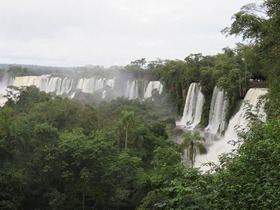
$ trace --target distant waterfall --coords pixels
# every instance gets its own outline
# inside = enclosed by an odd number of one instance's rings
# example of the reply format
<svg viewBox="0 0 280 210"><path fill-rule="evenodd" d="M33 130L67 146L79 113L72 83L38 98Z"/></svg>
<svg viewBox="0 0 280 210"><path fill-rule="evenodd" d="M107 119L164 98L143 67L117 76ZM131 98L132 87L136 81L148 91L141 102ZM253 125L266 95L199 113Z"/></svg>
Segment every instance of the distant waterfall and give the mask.
<svg viewBox="0 0 280 210"><path fill-rule="evenodd" d="M82 78L75 82L74 79L59 77L51 77L48 75L44 75L40 76L33 76L15 77L14 81L12 85L17 87L34 85L40 89L42 91L44 91L48 93L53 93L57 95L67 95L65 96L71 95L73 96L74 95L69 93L79 90L84 93L94 93L95 91L102 90L106 87L113 88L114 86L114 79L98 78Z"/></svg>
<svg viewBox="0 0 280 210"><path fill-rule="evenodd" d="M49 75L44 75L40 76L29 76L15 77L14 80L11 85L18 87L27 86L31 86L33 85L39 88L40 89L44 86L44 82L47 82L48 80Z"/></svg>
<svg viewBox="0 0 280 210"><path fill-rule="evenodd" d="M39 89L48 93L54 93L57 95L65 95L67 96L72 91L74 83L73 79L57 77L51 77L53 78L44 79L41 84L42 85L38 87Z"/></svg>
<svg viewBox="0 0 280 210"><path fill-rule="evenodd" d="M212 162L217 163L219 159L218 160L219 155L230 152L237 147L227 142L232 141L238 140L238 136L236 130L236 126L240 126L240 129L245 129L249 122L246 117L246 113L248 109L259 116L262 121L266 121L266 115L263 108L264 103L259 106L260 99L259 98L267 93L267 89L263 88L252 88L248 90L239 110L230 120L227 128L223 137L219 140L213 142L210 146L206 155L198 156L196 159L196 166L200 166L203 163ZM207 167L203 167L201 168L207 170ZM258 112L257 111L258 105L259 107Z"/></svg>
<svg viewBox="0 0 280 210"><path fill-rule="evenodd" d="M5 103L5 99L2 95L6 94L6 87L10 85L18 87L29 86L34 85L42 91L60 96L72 98L83 99L89 97L82 94L93 94L94 100L103 100L101 99L109 100L113 99L117 97L124 97L130 99L140 99L152 97L152 90L157 89L161 95L163 89L163 85L158 81L150 81L148 84L147 81L141 80L125 80L121 78L110 78L112 79L104 78L70 78L63 76L40 75L42 76L23 76L12 78L7 75L5 80L4 77L0 78L0 106Z"/></svg>
<svg viewBox="0 0 280 210"><path fill-rule="evenodd" d="M5 97L4 96L6 93L7 86L9 85L9 79L8 75L4 74L1 78L0 76L0 106L4 106L2 105L7 101Z"/></svg>
<svg viewBox="0 0 280 210"><path fill-rule="evenodd" d="M185 105L184 109L183 116L180 121L176 122L176 124L182 126L186 126L191 129L195 128L199 123L200 123L201 119L202 110L204 102L204 96L201 91L201 87L199 83L191 83L191 85L189 87L185 103Z"/></svg>
<svg viewBox="0 0 280 210"><path fill-rule="evenodd" d="M161 82L159 81L150 81L146 89L144 96L144 98L148 98L152 97L152 92L154 89L158 90L159 94L161 94L163 89L163 86Z"/></svg>
<svg viewBox="0 0 280 210"><path fill-rule="evenodd" d="M33 85L40 89L42 91L44 91L48 93L54 93L57 95L68 95L72 89L73 87L73 79L64 78L60 77L51 77L48 75L43 75L41 76L31 76L15 77L13 82L9 85L17 86L15 87L29 86Z"/></svg>
<svg viewBox="0 0 280 210"><path fill-rule="evenodd" d="M88 78L81 78L83 79L79 79L76 89L80 89L82 92L87 93L93 93L98 90L104 89L107 86L111 88L113 88L114 84L114 79L98 78L92 78L86 79Z"/></svg>
<svg viewBox="0 0 280 210"><path fill-rule="evenodd" d="M129 99L135 99L139 97L139 96L138 92L139 93L138 87L139 89L138 82L137 80L132 81L128 80L126 84L125 91L125 97Z"/></svg>
<svg viewBox="0 0 280 210"><path fill-rule="evenodd" d="M209 115L209 121L208 126L204 129L206 133L214 136L218 136L223 132L226 127L226 113L228 108L229 102L227 98L226 99L226 95L225 91L215 86L212 97L210 110Z"/></svg>

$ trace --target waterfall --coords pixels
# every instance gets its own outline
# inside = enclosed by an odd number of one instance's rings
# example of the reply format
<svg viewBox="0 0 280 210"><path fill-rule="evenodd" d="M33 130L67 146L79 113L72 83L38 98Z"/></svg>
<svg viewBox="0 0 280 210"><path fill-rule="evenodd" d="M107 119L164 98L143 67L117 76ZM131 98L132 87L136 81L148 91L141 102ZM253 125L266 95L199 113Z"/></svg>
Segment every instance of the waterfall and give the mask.
<svg viewBox="0 0 280 210"><path fill-rule="evenodd" d="M31 86L33 85L39 88L40 89L41 89L41 85L43 80L48 78L48 75L44 75L40 76L29 76L15 77L13 84L10 84L17 87L27 86Z"/></svg>
<svg viewBox="0 0 280 210"><path fill-rule="evenodd" d="M186 99L185 104L183 115L180 121L176 122L177 125L182 126L186 126L191 129L193 129L200 123L203 105L204 103L204 96L201 91L201 87L199 83L191 83L191 85L189 87Z"/></svg>
<svg viewBox="0 0 280 210"><path fill-rule="evenodd" d="M253 113L258 115L259 119L261 119L264 123L266 120L266 114L264 110L264 104L260 104L261 102L260 97L266 94L268 89L264 88L253 88L249 89L243 101L239 111L237 113L229 122L229 124L224 136L224 139L235 140L239 139L237 133L235 129L235 126L240 126L240 129L245 129L247 126L249 122L247 118L246 117L246 113L248 109Z"/></svg>
<svg viewBox="0 0 280 210"><path fill-rule="evenodd" d="M9 78L5 73L2 78L1 76L0 79L0 106L4 106L2 105L7 101L5 97L4 96L6 93L7 86L9 85Z"/></svg>
<svg viewBox="0 0 280 210"><path fill-rule="evenodd" d="M72 89L73 83L73 79L64 78L60 77L50 77L50 75L44 75L40 76L29 76L15 77L14 81L10 84L17 87L28 86L34 85L42 91L44 91L48 93L53 93L57 95L68 95Z"/></svg>
<svg viewBox="0 0 280 210"><path fill-rule="evenodd" d="M76 89L80 90L85 93L93 93L98 90L100 90L104 88L106 84L106 78L98 78L100 79L92 78L81 78L83 79L79 79Z"/></svg>
<svg viewBox="0 0 280 210"><path fill-rule="evenodd" d="M199 166L204 163L211 162L218 163L219 159L219 155L231 152L234 148L235 150L238 145L234 146L228 142L230 141L234 141L238 140L238 135L236 130L236 126L240 126L239 129L245 129L249 122L246 116L248 109L252 112L258 115L261 120L264 121L266 120L266 115L263 108L264 104L258 104L261 102L260 97L267 93L267 88L252 88L248 90L239 110L230 120L227 128L224 135L218 141L214 141L210 146L206 155L201 155L196 158L196 166ZM204 166L203 165L202 169L207 171L208 167Z"/></svg>
<svg viewBox="0 0 280 210"><path fill-rule="evenodd" d="M159 81L150 81L146 89L144 96L144 98L150 98L152 97L152 93L154 89L158 90L159 94L161 94L163 89L163 86L161 82Z"/></svg>
<svg viewBox="0 0 280 210"><path fill-rule="evenodd" d="M56 95L61 96L72 98L76 97L81 98L83 94L93 94L98 93L94 97L98 100L103 99L108 100L113 99L117 97L125 97L129 99L137 99L135 98L143 99L144 95L147 98L152 96L152 90L157 89L161 94L163 88L162 84L158 81L152 81L147 85L147 81L129 80L125 80L118 78L114 78L110 79L106 78L82 78L76 79L63 76L59 77L58 76L44 75L39 76L23 76L12 78L10 82L6 83L2 77L0 87L6 94L6 87L10 85L18 87L34 85L42 91ZM1 94L0 97L1 106L5 101ZM4 101L2 103L2 98Z"/></svg>
<svg viewBox="0 0 280 210"><path fill-rule="evenodd" d="M42 91L44 91L48 93L53 93L57 95L64 95L68 96L72 94L69 93L74 91L79 90L85 93L93 93L96 91L101 90L107 87L113 88L114 86L114 79L98 78L84 78L78 79L78 81L76 86L75 88L75 84L74 79L70 79L65 77L51 77L48 75L43 75L41 76L31 76L15 77L14 81L12 85L18 87L35 85L37 87Z"/></svg>
<svg viewBox="0 0 280 210"><path fill-rule="evenodd" d="M74 84L72 83L74 83L73 79L63 78L62 80L61 87L60 91L56 91L56 94L59 95L69 95L69 94L71 91Z"/></svg>
<svg viewBox="0 0 280 210"><path fill-rule="evenodd" d="M135 99L139 97L138 90L139 92L138 87L139 89L138 85L138 81L136 80L132 81L128 80L126 84L125 91L125 97L129 99Z"/></svg>
<svg viewBox="0 0 280 210"><path fill-rule="evenodd" d="M212 97L209 115L209 121L208 126L204 129L205 133L208 137L215 138L219 137L221 133L222 132L223 132L226 126L226 113L228 108L229 102L227 98L226 99L226 95L225 91L215 86Z"/></svg>

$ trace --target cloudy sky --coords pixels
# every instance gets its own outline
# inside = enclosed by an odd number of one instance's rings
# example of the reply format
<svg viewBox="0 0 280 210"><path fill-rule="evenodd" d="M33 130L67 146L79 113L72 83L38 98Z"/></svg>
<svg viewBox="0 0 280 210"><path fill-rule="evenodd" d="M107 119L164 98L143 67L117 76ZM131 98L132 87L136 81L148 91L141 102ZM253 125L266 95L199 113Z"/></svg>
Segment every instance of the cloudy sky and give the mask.
<svg viewBox="0 0 280 210"><path fill-rule="evenodd" d="M242 39L233 37L225 37L220 31L231 24L231 16L239 11L240 7L254 0L0 0L0 63L10 63L56 66L82 66L90 64L107 66L116 65L125 65L136 59L144 58L148 60L163 59L183 59L191 53L202 53L206 55L213 55L219 53L226 46L232 47Z"/></svg>

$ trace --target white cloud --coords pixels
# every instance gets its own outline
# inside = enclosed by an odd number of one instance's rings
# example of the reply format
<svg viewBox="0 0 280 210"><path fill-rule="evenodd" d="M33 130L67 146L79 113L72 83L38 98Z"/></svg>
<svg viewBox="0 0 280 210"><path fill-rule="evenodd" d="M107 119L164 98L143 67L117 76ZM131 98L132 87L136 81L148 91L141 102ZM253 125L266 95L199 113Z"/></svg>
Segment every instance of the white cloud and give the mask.
<svg viewBox="0 0 280 210"><path fill-rule="evenodd" d="M234 47L235 38L227 38L219 33L223 28L229 26L231 22L230 17L243 5L250 2L249 0L215 0L209 1L201 0L113 0L10 0L1 2L0 13L0 25L1 29L0 42L0 63L29 63L41 65L56 65L63 66L84 65L88 64L109 66L115 64L124 65L133 60L144 57L150 60L158 58L167 59L183 59L191 53L217 54L224 47L229 46Z"/></svg>

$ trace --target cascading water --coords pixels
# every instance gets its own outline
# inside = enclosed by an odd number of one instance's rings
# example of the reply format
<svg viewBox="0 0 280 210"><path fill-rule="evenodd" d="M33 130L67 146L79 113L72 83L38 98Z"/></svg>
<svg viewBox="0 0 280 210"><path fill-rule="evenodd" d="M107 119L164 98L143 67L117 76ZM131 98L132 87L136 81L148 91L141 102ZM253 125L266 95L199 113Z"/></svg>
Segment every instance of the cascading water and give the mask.
<svg viewBox="0 0 280 210"><path fill-rule="evenodd" d="M75 88L75 83L73 79L66 78L60 77L51 77L48 75L43 75L41 76L33 76L15 77L14 81L11 85L18 87L35 85L37 87L42 91L44 91L48 93L53 93L57 95L64 95L68 96L71 92L78 90L79 90L85 93L93 93L96 91L101 90L107 87L113 88L114 84L114 79L98 78L100 79L92 78L83 78L78 80L76 87Z"/></svg>
<svg viewBox="0 0 280 210"><path fill-rule="evenodd" d="M152 97L152 93L154 89L158 90L159 94L161 94L163 89L163 86L161 82L159 81L150 81L146 89L144 96L145 100L146 98L150 98Z"/></svg>
<svg viewBox="0 0 280 210"><path fill-rule="evenodd" d="M215 86L212 97L210 110L209 115L209 121L208 126L204 129L205 133L203 134L207 136L207 137L215 139L219 137L226 127L226 113L228 108L229 102L227 98L226 99L226 95L225 91Z"/></svg>
<svg viewBox="0 0 280 210"><path fill-rule="evenodd" d="M98 90L100 90L104 88L106 84L106 78L98 78L100 79L92 78L81 78L83 79L79 79L76 89L78 89L85 93L93 93Z"/></svg>
<svg viewBox="0 0 280 210"><path fill-rule="evenodd" d="M260 106L259 102L261 102L260 97L267 93L267 89L263 88L252 88L248 90L239 110L231 119L225 132L224 136L222 136L220 140L213 142L208 149L208 153L205 155L200 155L196 158L196 162L195 166L199 167L204 163L211 162L218 163L220 154L230 153L234 149L239 145L234 146L231 144L229 144L229 141L234 141L238 140L238 134L236 130L236 126L239 126L239 129L245 129L249 122L246 116L247 111L251 110L250 111L258 115L262 121L266 121L266 115L263 108L264 103ZM203 165L202 170L208 170L209 168Z"/></svg>
<svg viewBox="0 0 280 210"><path fill-rule="evenodd" d="M138 88L139 88L138 85L138 81L136 80L132 81L128 80L126 84L125 93L125 97L129 99L135 99L139 97L138 92L139 91Z"/></svg>
<svg viewBox="0 0 280 210"><path fill-rule="evenodd" d="M5 97L4 96L6 93L7 86L9 85L9 78L5 73L2 78L0 76L0 106L4 106L2 105L7 101Z"/></svg>
<svg viewBox="0 0 280 210"><path fill-rule="evenodd" d="M15 77L15 78L12 84L11 85L18 87L27 86L31 86L33 85L39 88L40 89L41 89L41 85L44 84L44 79L48 79L48 75L44 75L40 76L29 76Z"/></svg>
<svg viewBox="0 0 280 210"><path fill-rule="evenodd" d="M40 89L42 91L44 91L48 93L53 93L57 95L67 95L71 91L73 83L72 79L57 77L51 77L48 75L44 75L40 76L31 76L15 77L14 80L10 85L12 85L16 87L29 86L33 85Z"/></svg>
<svg viewBox="0 0 280 210"><path fill-rule="evenodd" d="M95 98L106 99L113 99L117 97L125 97L129 99L137 99L135 98L143 99L145 93L145 97L151 97L153 89L157 89L161 93L163 88L162 84L158 81L151 81L148 86L147 81L143 81L133 80L127 81L120 78L114 78L110 79L104 78L84 78L76 79L64 77L54 77L50 75L44 75L40 76L23 76L19 77L11 78L7 76L9 82L4 82L4 77L2 77L0 83L2 94L6 94L6 87L10 85L18 87L34 85L42 91L43 91L57 95L72 98L77 97L77 99L81 98L85 98L88 96L83 96L82 93L87 94L96 94ZM1 102L3 97L0 94ZM5 102L4 98L1 104Z"/></svg>
<svg viewBox="0 0 280 210"><path fill-rule="evenodd" d="M186 127L190 129L193 129L200 123L203 105L204 103L204 96L201 91L201 87L199 83L192 83L189 87L186 99L185 104L183 115L183 116L180 121L177 121L176 124L178 126L182 126Z"/></svg>

